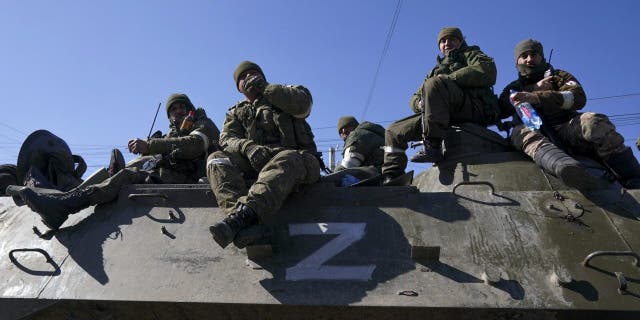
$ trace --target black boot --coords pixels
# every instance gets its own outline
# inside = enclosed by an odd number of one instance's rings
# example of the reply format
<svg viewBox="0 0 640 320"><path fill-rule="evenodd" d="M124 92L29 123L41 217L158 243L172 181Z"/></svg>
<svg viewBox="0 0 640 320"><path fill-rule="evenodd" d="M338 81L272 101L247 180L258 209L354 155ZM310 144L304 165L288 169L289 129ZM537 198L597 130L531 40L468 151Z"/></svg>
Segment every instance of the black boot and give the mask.
<svg viewBox="0 0 640 320"><path fill-rule="evenodd" d="M222 248L226 248L234 239L236 235L240 230L256 224L259 222L257 214L249 207L243 204L241 204L235 211L219 222L210 227L210 231L212 234L214 239Z"/></svg>
<svg viewBox="0 0 640 320"><path fill-rule="evenodd" d="M271 229L267 226L262 224L258 224L242 229L238 232L233 240L234 245L238 248L242 249L249 245L265 244L269 243L272 233Z"/></svg>
<svg viewBox="0 0 640 320"><path fill-rule="evenodd" d="M89 192L85 189L80 190L76 189L65 193L47 194L36 192L30 188L24 188L19 193L20 198L28 205L30 209L40 215L44 224L51 229L56 230L65 222L68 216L90 206Z"/></svg>
<svg viewBox="0 0 640 320"><path fill-rule="evenodd" d="M420 163L424 163L428 162L435 163L442 161L444 157L441 149L442 139L431 138L424 141L422 150L412 156L410 160L411 162Z"/></svg>
<svg viewBox="0 0 640 320"><path fill-rule="evenodd" d="M626 148L626 150L620 153L611 155L604 161L615 173L618 176L621 183L625 188L632 189L640 189L640 165L634 155L630 148Z"/></svg>
<svg viewBox="0 0 640 320"><path fill-rule="evenodd" d="M124 158L122 154L119 150L120 149L113 149L111 152L111 157L107 171L110 177L114 176L117 173L125 167L125 163Z"/></svg>
<svg viewBox="0 0 640 320"><path fill-rule="evenodd" d="M605 184L596 177L591 174L584 168L582 164L564 152L563 150L552 144L545 144L535 152L534 160L536 164L557 177L567 186L580 190L591 190L600 188Z"/></svg>

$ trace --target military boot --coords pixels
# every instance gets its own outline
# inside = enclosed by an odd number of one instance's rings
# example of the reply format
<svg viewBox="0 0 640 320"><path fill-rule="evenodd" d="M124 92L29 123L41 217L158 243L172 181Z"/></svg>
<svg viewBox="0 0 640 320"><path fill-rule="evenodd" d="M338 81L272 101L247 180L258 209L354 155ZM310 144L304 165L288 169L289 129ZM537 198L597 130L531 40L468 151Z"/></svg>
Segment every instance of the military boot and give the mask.
<svg viewBox="0 0 640 320"><path fill-rule="evenodd" d="M410 160L411 162L420 163L424 163L428 162L435 163L442 161L444 157L441 149L442 139L437 139L431 138L424 141L422 150L412 156Z"/></svg>
<svg viewBox="0 0 640 320"><path fill-rule="evenodd" d="M626 148L623 152L611 155L604 161L619 177L620 182L625 188L632 189L640 189L640 165L634 155L630 148Z"/></svg>
<svg viewBox="0 0 640 320"><path fill-rule="evenodd" d="M259 220L257 214L249 207L243 204L241 204L234 212L230 214L221 221L215 224L209 228L214 240L223 248L225 248L232 242L239 231L250 226L257 224Z"/></svg>
<svg viewBox="0 0 640 320"><path fill-rule="evenodd" d="M242 229L238 232L233 240L234 245L238 248L242 249L249 245L264 244L269 243L272 233L271 228L265 225L261 224L258 224Z"/></svg>
<svg viewBox="0 0 640 320"><path fill-rule="evenodd" d="M535 163L546 171L554 175L562 181L567 186L580 190L591 190L600 188L605 184L587 171L585 167L578 161L564 152L563 150L552 144L545 144L536 151L534 158Z"/></svg>
<svg viewBox="0 0 640 320"><path fill-rule="evenodd" d="M28 205L30 209L40 215L44 224L51 229L56 230L65 222L68 216L90 206L89 190L85 189L74 189L68 192L62 193L39 193L29 188L24 188L19 193L20 198Z"/></svg>
<svg viewBox="0 0 640 320"><path fill-rule="evenodd" d="M125 163L123 155L119 149L115 148L111 150L111 156L109 164L107 171L110 177L114 176L116 174L125 167Z"/></svg>

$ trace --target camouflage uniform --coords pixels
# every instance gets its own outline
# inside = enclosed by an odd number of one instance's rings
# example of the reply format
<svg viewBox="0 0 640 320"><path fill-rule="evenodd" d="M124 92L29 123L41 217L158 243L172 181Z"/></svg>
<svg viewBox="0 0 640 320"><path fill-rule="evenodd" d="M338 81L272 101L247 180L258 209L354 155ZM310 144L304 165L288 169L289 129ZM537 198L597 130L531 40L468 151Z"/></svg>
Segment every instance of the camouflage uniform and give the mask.
<svg viewBox="0 0 640 320"><path fill-rule="evenodd" d="M539 42L529 39L521 42L516 48L515 56L517 64L519 55L529 51L534 51L543 56L541 63L536 66L517 65L519 72L519 78L505 87L499 98L500 107L503 112L503 117L509 116L515 113L510 98L511 90L534 93L538 98L540 102L532 105L542 119L543 123L550 131L555 142L561 144L569 153L601 159L621 175L626 176L622 179L623 184L634 176L634 173L621 173L627 169L617 170L618 164L614 159L624 154L627 162L634 162L636 165L628 164L629 168L637 166L637 159L629 159L630 149L624 145L624 138L616 130L613 124L606 115L591 112L579 113L586 103L586 94L577 79L571 73L561 70L555 69L544 59L542 46ZM542 150L551 150L557 146L539 130L532 130L525 126L518 117L514 117L515 126L511 138L513 145L538 162L536 154ZM538 90L535 84L545 77L545 73L552 75L550 90ZM539 163L543 168L547 169L543 164Z"/></svg>
<svg viewBox="0 0 640 320"><path fill-rule="evenodd" d="M109 202L117 197L121 188L127 184L148 183L194 183L204 175L206 157L209 152L217 149L219 132L216 126L206 115L203 109L196 109L185 94L172 94L166 103L168 116L170 106L177 101L184 104L187 110L195 111L195 119L194 124L190 129L183 131L175 124L171 124L169 133L161 138L156 138L148 140L148 154L144 156L155 155L162 157L149 157L157 161L151 168L143 170L136 166L126 167L108 179L100 183L83 188L76 188L68 192L57 194L41 194L30 188L21 189L18 195L30 208L41 216L45 224L52 229L57 229L64 223L69 215L89 206Z"/></svg>
<svg viewBox="0 0 640 320"><path fill-rule="evenodd" d="M565 71L556 69L552 80L553 90L532 91L531 84L542 79L542 75L530 81L521 78L507 85L500 96L500 103L504 110L510 107L512 114L515 110L510 103L510 90L529 92L534 92L540 100L540 104L534 106L544 123L552 128L560 142L576 154L591 155L596 155L602 159L607 158L612 154L624 151L624 138L616 132L614 126L605 115L591 112L581 113L576 111L583 108L586 103L586 95L578 80L571 74ZM514 129L511 138L513 145L534 159L537 150L543 145L552 142L538 130L532 130L521 123L520 118L513 119L518 123ZM546 69L553 69L548 63ZM564 99L570 94L572 98Z"/></svg>
<svg viewBox="0 0 640 320"><path fill-rule="evenodd" d="M440 139L444 138L446 131L450 125L466 122L471 122L486 126L496 122L499 115L498 104L491 88L495 84L497 72L493 59L482 52L478 46L468 46L464 40L459 48L451 51L444 57L437 56L437 64L427 76L422 84L411 98L409 104L415 114L395 122L388 127L385 134L385 146L384 163L382 169L384 175L397 176L403 173L407 165L407 157L405 153L408 142L431 138ZM422 124L420 101L424 104L425 122Z"/></svg>
<svg viewBox="0 0 640 320"><path fill-rule="evenodd" d="M384 153L382 149L384 145L384 137L385 129L381 126L377 124L365 121L359 124L348 136L345 142L342 154L344 160L345 154L348 150L349 154L360 161L360 166L373 166L380 172L383 161ZM343 170L346 168L343 162L334 170L337 171Z"/></svg>
<svg viewBox="0 0 640 320"><path fill-rule="evenodd" d="M207 155L211 152L218 149L219 129L207 116L203 108L195 109L196 116L193 128L183 133L177 125L171 124L168 133L161 138L149 139L149 154L141 158L149 159L146 161L157 161L156 165L148 170L143 170L134 166L128 166L121 170L112 177L98 184L89 187L92 203L96 204L109 202L116 198L122 186L130 184L151 183L176 184L191 183L197 183L199 178L206 176L205 164ZM155 155L161 157L153 157L148 155Z"/></svg>
<svg viewBox="0 0 640 320"><path fill-rule="evenodd" d="M319 162L315 155L317 151L310 127L305 119L311 111L312 99L310 92L303 86L288 86L276 84L268 84L264 90L264 94L252 103L247 100L242 101L231 107L227 114L220 140L220 144L223 150L215 152L209 156L207 164L207 175L219 206L230 213L241 204L250 208L262 218L277 211L287 196L299 185L313 183L319 180L320 172ZM251 145L263 146L269 149L270 158L262 168L254 168L248 158L248 151Z"/></svg>

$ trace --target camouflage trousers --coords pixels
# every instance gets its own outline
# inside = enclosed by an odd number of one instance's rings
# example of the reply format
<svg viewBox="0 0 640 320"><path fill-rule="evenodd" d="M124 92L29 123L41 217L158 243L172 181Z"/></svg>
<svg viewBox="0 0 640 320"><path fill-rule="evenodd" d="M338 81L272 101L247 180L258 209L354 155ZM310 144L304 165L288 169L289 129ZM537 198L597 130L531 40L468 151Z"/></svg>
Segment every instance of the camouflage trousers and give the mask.
<svg viewBox="0 0 640 320"><path fill-rule="evenodd" d="M384 162L382 168L383 174L399 175L403 173L407 165L407 157L405 153L408 142L421 140L425 138L444 138L446 131L450 125L464 122L483 123L484 119L472 100L454 81L447 78L434 77L428 79L423 83L422 90L425 112L423 134L423 120L421 114L415 114L392 123L385 131L385 145Z"/></svg>
<svg viewBox="0 0 640 320"><path fill-rule="evenodd" d="M586 112L576 116L567 122L553 126L555 132L557 137L570 153L587 156L595 156L603 160L608 159L611 155L620 153L626 150L624 143L624 138L616 131L615 127L606 115L590 112ZM550 139L537 130L532 130L521 124L514 127L511 139L514 146L532 158L534 158L536 151L545 144L551 144Z"/></svg>
<svg viewBox="0 0 640 320"><path fill-rule="evenodd" d="M161 183L168 184L191 183L193 182L191 178L180 173L172 171L168 168L161 168L160 172L140 170L136 165L130 167L126 167L118 172L113 176L100 183L86 187L90 195L90 201L93 205L105 203L112 201L116 199L122 187L133 184L146 184Z"/></svg>
<svg viewBox="0 0 640 320"><path fill-rule="evenodd" d="M284 150L279 152L269 160L260 172L256 172L245 157L237 153L231 153L223 151L216 151L209 156L207 163L207 175L219 206L229 214L240 204L244 204L252 209L263 219L279 210L287 196L298 186L317 182L320 177L320 168L318 160L310 152L294 150ZM247 181L256 180L248 187Z"/></svg>
<svg viewBox="0 0 640 320"><path fill-rule="evenodd" d="M95 205L109 202L116 199L122 187L127 185L144 183L148 180L149 174L148 172L139 170L136 168L124 168L114 175L100 183L86 187L89 192L90 204Z"/></svg>

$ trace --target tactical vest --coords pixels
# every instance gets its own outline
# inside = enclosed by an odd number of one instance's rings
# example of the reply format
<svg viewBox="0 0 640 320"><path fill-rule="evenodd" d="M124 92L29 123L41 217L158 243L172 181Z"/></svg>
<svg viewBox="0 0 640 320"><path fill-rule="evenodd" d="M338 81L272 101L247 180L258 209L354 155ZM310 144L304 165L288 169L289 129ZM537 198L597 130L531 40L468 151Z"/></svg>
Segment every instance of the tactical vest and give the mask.
<svg viewBox="0 0 640 320"><path fill-rule="evenodd" d="M260 144L275 147L277 146L299 150L306 150L315 154L317 149L311 128L305 119L297 118L283 112L275 106L271 105L263 105L258 107L249 132L248 138L253 140ZM277 131L277 137L267 133L258 131L256 122L261 118L265 126L273 125Z"/></svg>

